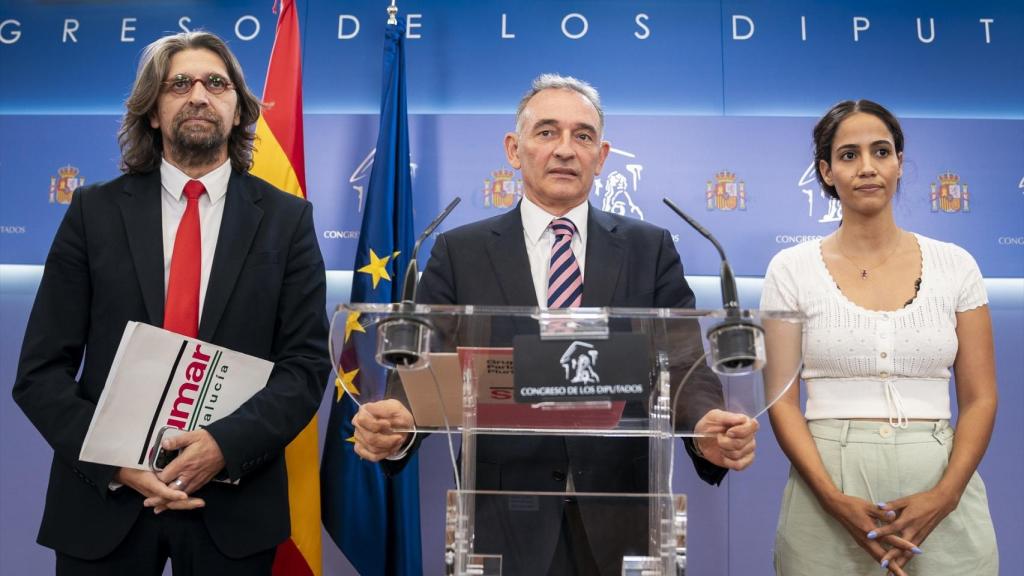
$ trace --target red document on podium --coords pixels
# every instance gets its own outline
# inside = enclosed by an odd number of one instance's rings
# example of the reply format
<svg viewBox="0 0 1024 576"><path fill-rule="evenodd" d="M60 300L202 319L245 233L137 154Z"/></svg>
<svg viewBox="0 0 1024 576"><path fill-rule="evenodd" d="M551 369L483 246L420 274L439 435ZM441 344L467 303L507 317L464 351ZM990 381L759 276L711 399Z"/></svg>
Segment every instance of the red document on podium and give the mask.
<svg viewBox="0 0 1024 576"><path fill-rule="evenodd" d="M476 393L476 410L477 426L491 428L538 429L611 429L617 425L623 413L625 401L601 401L520 403L515 401L513 347L459 347L455 353L432 353L428 368L413 370L399 369L399 373L418 428L442 428L445 424L438 395L440 391L449 426L463 426L462 402L464 378L468 378Z"/></svg>

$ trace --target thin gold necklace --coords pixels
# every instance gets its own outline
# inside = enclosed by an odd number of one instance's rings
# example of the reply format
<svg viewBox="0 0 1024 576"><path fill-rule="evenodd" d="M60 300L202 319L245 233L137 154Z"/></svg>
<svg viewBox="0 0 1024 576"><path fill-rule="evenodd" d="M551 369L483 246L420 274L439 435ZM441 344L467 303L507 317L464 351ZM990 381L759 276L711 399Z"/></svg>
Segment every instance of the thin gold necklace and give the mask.
<svg viewBox="0 0 1024 576"><path fill-rule="evenodd" d="M836 245L841 255L851 263L858 269L861 280L867 280L869 276L869 272L878 268L885 264L897 251L901 242L903 234L901 230L897 229L896 241L894 243L893 247L881 261L870 267L865 267L858 263L843 250L842 244L839 238L836 239Z"/></svg>

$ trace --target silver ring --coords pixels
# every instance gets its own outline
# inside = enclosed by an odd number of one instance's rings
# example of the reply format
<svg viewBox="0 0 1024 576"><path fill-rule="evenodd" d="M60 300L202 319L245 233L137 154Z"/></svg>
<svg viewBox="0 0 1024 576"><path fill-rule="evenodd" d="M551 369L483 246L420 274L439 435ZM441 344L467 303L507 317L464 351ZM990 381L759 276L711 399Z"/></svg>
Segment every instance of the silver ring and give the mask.
<svg viewBox="0 0 1024 576"><path fill-rule="evenodd" d="M183 487L184 486L184 482L181 478L177 478L173 483L174 487L179 489Z"/></svg>

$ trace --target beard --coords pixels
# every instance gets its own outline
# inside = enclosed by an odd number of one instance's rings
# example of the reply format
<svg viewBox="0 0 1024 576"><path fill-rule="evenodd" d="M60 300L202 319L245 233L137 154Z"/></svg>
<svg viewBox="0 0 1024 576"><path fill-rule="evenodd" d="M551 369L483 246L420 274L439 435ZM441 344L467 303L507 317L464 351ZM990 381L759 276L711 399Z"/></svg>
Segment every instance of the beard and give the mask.
<svg viewBox="0 0 1024 576"><path fill-rule="evenodd" d="M202 167L217 161L225 150L227 142L222 120L216 113L208 108L202 109L189 105L183 108L173 119L172 126L173 159L183 167ZM186 124L189 120L199 119L204 121Z"/></svg>

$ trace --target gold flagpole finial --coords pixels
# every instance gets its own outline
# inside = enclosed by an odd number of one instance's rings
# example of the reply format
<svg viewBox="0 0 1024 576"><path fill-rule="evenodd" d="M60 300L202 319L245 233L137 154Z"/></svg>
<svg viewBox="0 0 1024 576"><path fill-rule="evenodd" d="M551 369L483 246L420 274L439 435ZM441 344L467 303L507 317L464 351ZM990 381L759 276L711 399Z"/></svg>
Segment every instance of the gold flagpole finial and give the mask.
<svg viewBox="0 0 1024 576"><path fill-rule="evenodd" d="M391 4L387 7L388 18L387 25L397 25L397 17L398 9L396 5L396 0L391 0Z"/></svg>

